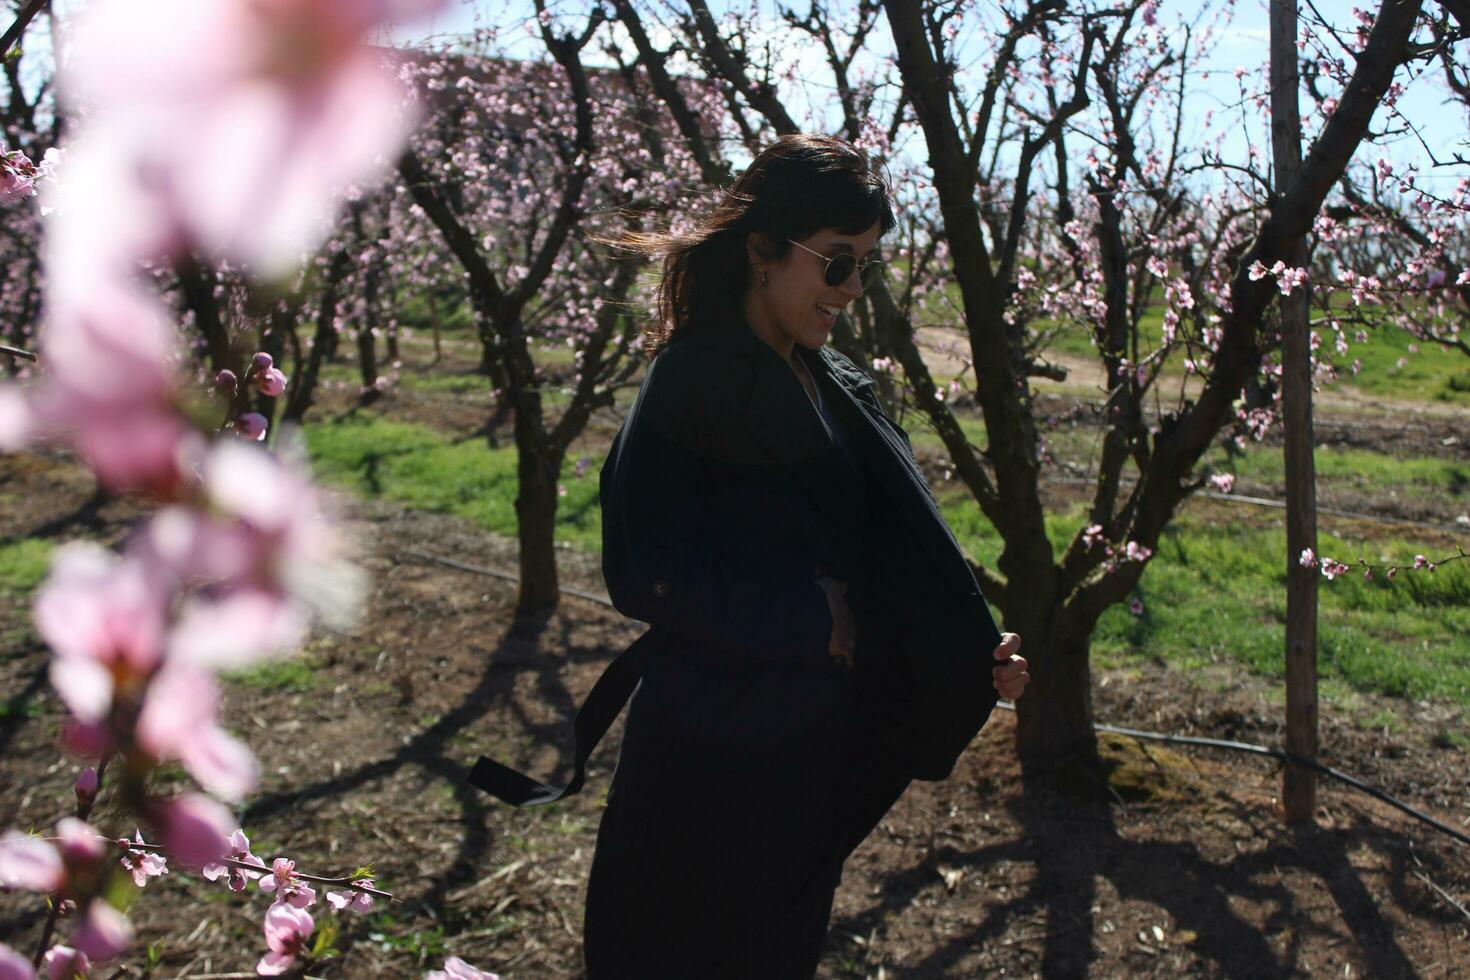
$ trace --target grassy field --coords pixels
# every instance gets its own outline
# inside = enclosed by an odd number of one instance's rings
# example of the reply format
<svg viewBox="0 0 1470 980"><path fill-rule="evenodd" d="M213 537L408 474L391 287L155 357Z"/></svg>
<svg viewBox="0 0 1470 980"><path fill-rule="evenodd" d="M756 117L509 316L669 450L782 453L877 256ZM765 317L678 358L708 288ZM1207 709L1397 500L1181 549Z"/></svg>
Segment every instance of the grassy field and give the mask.
<svg viewBox="0 0 1470 980"><path fill-rule="evenodd" d="M1138 589L1145 611L1137 617L1120 605L1103 616L1094 648L1102 663L1165 661L1182 667L1231 661L1268 675L1279 675L1284 615L1284 536L1278 516L1203 500L1190 506L1169 528ZM1434 572L1402 572L1395 581L1363 581L1359 572L1323 584L1321 601L1322 675L1349 688L1412 697L1437 696L1470 706L1470 562L1458 562ZM515 534L515 461L513 449L490 450L480 438L456 441L430 428L362 414L331 424L308 425L306 438L321 478L364 495L464 517L500 534ZM1466 465L1435 459L1398 460L1369 451L1323 452L1319 464L1325 487L1341 481L1435 493L1465 489ZM1385 535L1382 525L1324 519L1321 552L1342 561L1411 564L1416 549L1442 553L1407 536ZM602 459L589 457L582 477L576 477L574 458L564 466L556 540L594 552L601 544L596 478ZM971 556L993 568L1000 546L1000 536L958 488L940 488L947 519ZM1235 472L1266 483L1279 477L1279 454L1262 450L1237 459ZM1082 523L1081 511L1054 516L1049 529L1059 549Z"/></svg>

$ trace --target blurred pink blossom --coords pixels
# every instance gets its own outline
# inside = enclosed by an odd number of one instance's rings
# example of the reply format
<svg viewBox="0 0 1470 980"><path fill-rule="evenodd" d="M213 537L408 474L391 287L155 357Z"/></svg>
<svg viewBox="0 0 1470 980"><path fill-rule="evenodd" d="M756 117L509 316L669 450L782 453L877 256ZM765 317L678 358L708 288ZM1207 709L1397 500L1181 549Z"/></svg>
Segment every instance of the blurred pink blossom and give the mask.
<svg viewBox="0 0 1470 980"><path fill-rule="evenodd" d="M1299 557L1299 566L1306 568L1315 568L1317 565L1317 558L1314 552L1310 547L1302 551Z"/></svg>
<svg viewBox="0 0 1470 980"><path fill-rule="evenodd" d="M257 964L257 973L263 975L278 975L288 971L304 950L314 929L314 923L310 914L301 909L281 904L273 904L266 914L263 927L269 951Z"/></svg>
<svg viewBox="0 0 1470 980"><path fill-rule="evenodd" d="M34 980L35 974L31 966L30 961L4 944L0 942L0 980Z"/></svg>
<svg viewBox="0 0 1470 980"><path fill-rule="evenodd" d="M267 419L261 413L247 412L239 416L235 422L235 431L243 439L250 441L263 441L266 435L268 427Z"/></svg>
<svg viewBox="0 0 1470 980"><path fill-rule="evenodd" d="M283 393L287 384L287 376L277 368L271 367L256 376L256 383L261 393L269 397L276 397Z"/></svg>
<svg viewBox="0 0 1470 980"><path fill-rule="evenodd" d="M72 938L73 946L93 960L107 960L126 950L133 940L133 927L125 915L101 898L96 898L89 904L81 924Z"/></svg>
<svg viewBox="0 0 1470 980"><path fill-rule="evenodd" d="M60 78L62 98L74 109L86 107L106 126L99 139L118 163L113 182L121 193L145 196L171 229L161 240L180 239L241 260L268 279L287 273L325 236L333 192L350 184L367 182L386 169L413 121L401 83L364 42L365 33L397 14L428 12L438 4L385 3L380 0L218 0L156 0L145 19L128 0L98 0L84 9L68 39L70 54Z"/></svg>
<svg viewBox="0 0 1470 980"><path fill-rule="evenodd" d="M82 870L105 859L110 851L110 845L89 825L76 817L64 817L56 823L57 845L64 861L70 869Z"/></svg>
<svg viewBox="0 0 1470 980"><path fill-rule="evenodd" d="M499 980L499 975L480 970L458 957L450 957L446 960L444 970L431 971L425 975L424 980Z"/></svg>
<svg viewBox="0 0 1470 980"><path fill-rule="evenodd" d="M116 696L137 697L162 655L168 597L136 562L125 561L93 543L74 543L57 550L50 573L35 602L35 621L42 638L54 652L50 668L51 682L72 713L85 724L102 720Z"/></svg>
<svg viewBox="0 0 1470 980"><path fill-rule="evenodd" d="M31 406L35 435L71 437L104 484L112 490L147 489L168 497L186 477L203 442L175 408L175 332L159 302L136 288L108 282L105 277L79 290L50 289L47 323L40 347L49 371L33 393Z"/></svg>
<svg viewBox="0 0 1470 980"><path fill-rule="evenodd" d="M216 862L230 852L229 836L234 822L230 812L213 799L196 793L190 793L175 798L164 804L161 818L163 843L168 853L186 868L200 868Z"/></svg>
<svg viewBox="0 0 1470 980"><path fill-rule="evenodd" d="M87 977L91 964L86 954L78 950L62 945L56 945L46 952L43 962L49 980L74 980L78 977Z"/></svg>
<svg viewBox="0 0 1470 980"><path fill-rule="evenodd" d="M1225 473L1212 475L1209 482L1220 492L1225 493L1232 492L1235 479L1235 474Z"/></svg>
<svg viewBox="0 0 1470 980"><path fill-rule="evenodd" d="M1128 606L1128 610L1134 617L1141 616L1144 610L1144 604L1140 598L1135 597L1130 600Z"/></svg>
<svg viewBox="0 0 1470 980"><path fill-rule="evenodd" d="M84 807L90 804L95 799L99 786L99 777L96 767L88 766L82 769L74 783L73 789L79 803Z"/></svg>
<svg viewBox="0 0 1470 980"><path fill-rule="evenodd" d="M0 837L0 887L47 893L57 890L65 879L65 868L56 848L46 842L12 829Z"/></svg>
<svg viewBox="0 0 1470 980"><path fill-rule="evenodd" d="M219 728L215 719L219 698L218 687L212 676L201 669L186 663L171 662L152 679L137 719L135 731L140 746L157 760L179 759L190 773L207 789L227 799L238 800L256 785L258 774L256 762L248 747ZM228 836L227 826L220 837Z"/></svg>

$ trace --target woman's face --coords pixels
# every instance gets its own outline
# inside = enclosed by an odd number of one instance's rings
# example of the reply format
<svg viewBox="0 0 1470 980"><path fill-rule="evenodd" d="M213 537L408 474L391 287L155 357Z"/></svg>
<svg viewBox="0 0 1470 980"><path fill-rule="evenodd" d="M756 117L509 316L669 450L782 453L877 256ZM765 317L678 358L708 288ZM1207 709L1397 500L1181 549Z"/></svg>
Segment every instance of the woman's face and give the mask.
<svg viewBox="0 0 1470 980"><path fill-rule="evenodd" d="M845 252L853 254L860 264L872 257L880 232L880 225L876 222L868 229L856 236L825 228L798 242L803 248L792 245L785 257L777 261L765 261L749 245L753 277L746 296L745 311L751 327L758 336L788 359L795 343L814 350L827 341L839 313L864 292L856 269L844 282L829 287L824 278L827 263L819 256L834 257ZM759 270L765 270L767 281L762 284Z"/></svg>

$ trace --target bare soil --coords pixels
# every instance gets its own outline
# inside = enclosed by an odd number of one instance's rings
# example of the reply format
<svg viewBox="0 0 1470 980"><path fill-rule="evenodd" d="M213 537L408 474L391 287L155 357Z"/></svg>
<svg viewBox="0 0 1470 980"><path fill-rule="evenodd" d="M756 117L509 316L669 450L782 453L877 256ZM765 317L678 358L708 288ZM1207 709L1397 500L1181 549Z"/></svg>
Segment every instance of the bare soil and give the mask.
<svg viewBox="0 0 1470 980"><path fill-rule="evenodd" d="M1322 785L1315 827L1287 829L1277 806L1280 768L1260 757L1103 737L1104 771L1023 781L1011 749L1014 716L999 710L946 782L915 783L851 860L838 897L820 977L1132 976L1271 977L1470 977L1470 850L1393 809L1333 782ZM578 978L583 889L622 728L619 722L593 757L586 791L562 805L517 812L463 785L466 768L481 752L556 782L569 774L570 717L603 669L642 629L602 603L570 596L543 622L514 621L515 583L424 560L423 554L514 572L517 544L460 519L340 497L375 587L366 620L348 634L316 636L299 658L230 683L223 720L251 743L262 763L263 783L239 814L259 856L290 855L306 871L336 876L368 862L395 899L365 914L318 913L318 922L337 921L340 958L314 967L311 975L341 978L415 978L454 954L509 978ZM1323 705L1323 759L1462 829L1470 828L1470 756L1459 706L1361 695L1352 706ZM0 827L44 828L69 810L76 763L56 748L63 711L46 683L46 656L30 625L26 597L0 589ZM1274 685L1226 663L1191 672L1157 666L1094 672L1097 719L1123 726L1279 745L1283 710ZM150 973L140 952L123 961L121 976L248 976L265 948L260 928L267 895L237 895L177 870L149 884L129 913L158 959ZM137 502L98 498L88 475L62 455L0 456L0 544L27 537L120 541L145 510ZM1323 407L1319 439L1389 452L1470 460L1461 418L1409 405ZM510 438L510 418L493 419L488 392L445 393L399 388L368 409L470 438ZM1406 502L1352 493L1323 505L1444 525L1463 501ZM38 938L43 909L33 896L0 895L0 940L28 950ZM1040 411L1059 425L1087 424L1094 394L1062 386L1041 394ZM603 594L598 557L566 549L559 556L563 585ZM448 345L435 374L472 371L473 344ZM604 411L586 431L587 452L606 445L618 420ZM133 830L104 796L95 820L110 835ZM1059 465L1047 487L1050 504L1081 496ZM317 418L354 410L345 391L324 393ZM423 344L405 344L405 372L428 368ZM920 459L935 485L943 480L943 459ZM1241 505L1200 499L1189 506L1241 511ZM1398 719L1392 732L1366 723L1386 715Z"/></svg>
<svg viewBox="0 0 1470 980"><path fill-rule="evenodd" d="M1281 774L1267 759L1208 750L1177 750L1105 736L1105 772L1023 781L1011 751L1012 715L999 710L947 782L915 784L850 861L834 912L821 977L1133 976L1146 977L1470 977L1470 850L1382 804L1334 783L1322 786L1316 827L1294 830L1283 826L1275 799ZM516 543L460 520L367 501L342 500L375 583L367 619L349 634L317 637L303 654L310 672L267 672L229 686L224 723L248 739L263 764L263 783L240 814L260 856L289 855L308 871L339 875L368 862L395 899L367 914L337 915L339 959L312 968L317 977L414 978L452 954L509 978L577 978L582 900L599 814L621 737L618 724L594 756L587 791L562 805L516 812L461 784L466 768L481 752L555 780L567 776L571 715L606 663L642 630L600 603L570 597L543 623L513 622L514 583L410 557L411 550L514 571ZM1355 713L1323 710L1325 759L1464 829L1470 822L1469 753L1447 738L1460 714L1453 706L1366 697ZM0 602L0 825L43 828L68 811L76 766L55 747L63 712L45 682L45 659L19 595ZM242 897L177 871L148 885L130 912L143 941L155 945L159 964L148 974L139 951L113 976L247 976L265 948L260 928L267 897L252 889ZM1097 718L1127 726L1276 744L1282 727L1279 697L1266 681L1227 667L1189 673L1159 667L1096 674ZM0 457L0 542L33 536L119 541L142 511L133 501L99 501L86 474L61 456ZM0 895L0 938L23 950L35 944L44 909L32 895ZM566 550L560 557L564 585L604 592L596 557ZM1403 722L1393 734L1359 728L1358 717L1391 708ZM104 798L96 822L112 835L133 830Z"/></svg>

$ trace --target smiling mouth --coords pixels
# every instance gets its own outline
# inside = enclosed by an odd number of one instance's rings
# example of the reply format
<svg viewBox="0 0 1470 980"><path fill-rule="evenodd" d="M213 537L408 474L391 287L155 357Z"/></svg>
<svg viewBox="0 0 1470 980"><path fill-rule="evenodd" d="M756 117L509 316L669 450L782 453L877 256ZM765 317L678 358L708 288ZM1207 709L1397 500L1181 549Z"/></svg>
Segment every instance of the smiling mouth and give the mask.
<svg viewBox="0 0 1470 980"><path fill-rule="evenodd" d="M819 303L815 306L822 314L834 320L841 313L842 308Z"/></svg>

